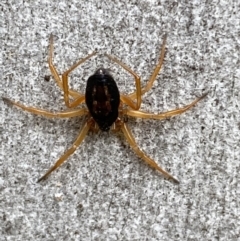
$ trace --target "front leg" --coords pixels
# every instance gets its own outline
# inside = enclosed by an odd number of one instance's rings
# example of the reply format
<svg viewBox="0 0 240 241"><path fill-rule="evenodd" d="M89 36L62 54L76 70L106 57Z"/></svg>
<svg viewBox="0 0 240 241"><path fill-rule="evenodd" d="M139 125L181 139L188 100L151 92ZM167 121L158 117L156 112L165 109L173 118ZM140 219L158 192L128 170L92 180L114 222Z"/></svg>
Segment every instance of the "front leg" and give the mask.
<svg viewBox="0 0 240 241"><path fill-rule="evenodd" d="M78 93L78 92L68 88L68 74L72 71L77 67L93 56L96 55L97 52L95 51L92 53L86 56L85 58L81 59L67 70L67 71L64 72L61 79L60 75L59 75L57 70L53 63L53 50L54 52L53 43L53 36L51 33L50 40L50 45L48 62L50 70L57 84L64 92L64 98L66 106L70 108L78 106L80 104L85 101L85 98L83 94ZM74 101L70 103L69 98L72 97L73 97Z"/></svg>
<svg viewBox="0 0 240 241"><path fill-rule="evenodd" d="M141 104L141 88L140 77L125 64L119 60L117 58L107 54L104 55L119 65L134 77L135 80L136 92L133 92L137 95L135 97L136 101L134 101L134 99L129 97L128 95L121 95L121 101L128 105L132 108L136 110L137 110L140 108Z"/></svg>
<svg viewBox="0 0 240 241"><path fill-rule="evenodd" d="M53 74L54 79L62 91L63 89L63 84L60 76L56 68L53 63L53 53L54 49L53 44L53 36L51 33L50 38L50 42L49 55L48 59L49 69L50 69L52 76ZM79 92L73 90L69 90L69 95L71 95L74 99L82 96L82 94L78 93Z"/></svg>

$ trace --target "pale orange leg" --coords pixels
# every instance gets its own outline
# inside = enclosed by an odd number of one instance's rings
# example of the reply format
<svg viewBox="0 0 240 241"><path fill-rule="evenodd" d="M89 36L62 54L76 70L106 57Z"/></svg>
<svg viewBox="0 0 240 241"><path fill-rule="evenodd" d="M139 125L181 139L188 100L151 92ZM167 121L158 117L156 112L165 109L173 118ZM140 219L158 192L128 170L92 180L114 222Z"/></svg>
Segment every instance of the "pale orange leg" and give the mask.
<svg viewBox="0 0 240 241"><path fill-rule="evenodd" d="M77 98L71 102L69 100L69 93L68 78L68 74L81 64L83 63L91 57L95 55L97 53L96 51L91 54L90 54L86 57L80 60L72 66L68 70L63 73L62 77L63 89L64 93L64 97L65 103L67 107L72 108L77 106L85 100L85 96L81 96Z"/></svg>
<svg viewBox="0 0 240 241"><path fill-rule="evenodd" d="M53 44L53 36L51 33L50 38L50 46L48 62L50 70L54 78L54 79L59 87L60 87L61 90L63 90L63 86L62 81L53 63L53 53L54 49ZM69 90L69 95L70 95L75 98L78 98L82 96L82 94L78 93L79 92L73 90Z"/></svg>
<svg viewBox="0 0 240 241"><path fill-rule="evenodd" d="M138 110L140 108L141 102L141 88L140 77L126 65L116 58L107 54L104 55L113 61L118 64L124 69L132 75L133 75L134 79L135 79L136 91L136 102L135 102L127 95L121 95L121 100L125 103L127 104L132 108L136 110Z"/></svg>
<svg viewBox="0 0 240 241"><path fill-rule="evenodd" d="M85 124L81 131L76 140L73 144L58 160L37 182L39 182L47 178L47 176L61 165L70 155L74 153L77 147L79 146L86 136L90 128L93 123L92 119L86 123Z"/></svg>
<svg viewBox="0 0 240 241"><path fill-rule="evenodd" d="M123 113L126 115L133 117L141 118L156 119L161 120L159 119L164 119L177 115L181 114L185 112L191 108L198 102L204 98L207 94L206 92L204 95L194 101L190 104L182 108L177 109L158 114L154 114L141 111L139 111L128 109L123 110Z"/></svg>
<svg viewBox="0 0 240 241"><path fill-rule="evenodd" d="M167 36L165 33L164 37L161 52L158 62L158 64L156 66L152 75L145 86L142 88L141 89L141 95L142 95L147 92L151 89L154 82L155 81L158 74L160 70L163 63L165 53L166 45L166 40ZM136 92L134 92L128 95L128 97L129 97L134 100L134 99L138 98L138 93Z"/></svg>
<svg viewBox="0 0 240 241"><path fill-rule="evenodd" d="M3 97L2 98L7 104L11 104L31 113L44 116L50 118L68 118L73 117L80 116L88 114L88 110L86 108L70 110L59 112L55 112L55 113L45 110L33 107L28 107L21 104L17 102L15 102L7 98Z"/></svg>
<svg viewBox="0 0 240 241"><path fill-rule="evenodd" d="M178 183L180 182L176 179L170 174L164 170L159 166L157 164L154 160L147 156L144 152L140 150L130 130L125 123L122 123L121 128L126 138L130 145L137 155L141 158L152 167L154 168L163 174L167 179L171 179L172 180L176 183Z"/></svg>
<svg viewBox="0 0 240 241"><path fill-rule="evenodd" d="M53 35L51 35L50 38L50 47L48 63L49 63L49 67L54 78L58 85L64 92L64 99L67 107L71 108L74 107L78 106L81 103L85 101L85 97L84 95L79 93L76 91L69 89L68 84L68 74L72 71L78 66L83 63L87 60L93 56L97 53L96 51L91 54L80 60L72 66L71 66L69 70L65 71L62 76L62 81L54 65L53 64ZM69 102L69 96L75 97L72 103Z"/></svg>

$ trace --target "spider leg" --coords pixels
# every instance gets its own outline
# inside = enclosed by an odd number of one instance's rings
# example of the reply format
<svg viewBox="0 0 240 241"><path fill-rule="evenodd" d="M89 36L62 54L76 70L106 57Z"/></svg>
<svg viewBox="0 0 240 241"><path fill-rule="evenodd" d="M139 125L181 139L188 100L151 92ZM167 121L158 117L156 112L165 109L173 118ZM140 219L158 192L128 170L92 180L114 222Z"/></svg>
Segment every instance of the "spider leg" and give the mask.
<svg viewBox="0 0 240 241"><path fill-rule="evenodd" d="M158 114L154 114L141 111L132 110L130 109L126 109L124 110L124 114L129 116L141 118L156 119L161 120L159 119L164 119L177 115L181 114L185 112L191 108L198 102L204 98L207 94L206 92L205 94L188 105L185 106L185 107L173 110Z"/></svg>
<svg viewBox="0 0 240 241"><path fill-rule="evenodd" d="M134 102L132 98L131 98L127 95L121 95L121 100L125 103L127 104L132 108L136 110L138 110L140 108L141 102L141 88L140 77L126 65L122 62L116 58L110 55L106 54L104 55L109 58L111 60L118 64L124 69L128 72L133 76L135 80L136 90L136 102Z"/></svg>
<svg viewBox="0 0 240 241"><path fill-rule="evenodd" d="M50 70L55 80L58 85L64 92L64 99L67 107L71 108L77 106L85 100L85 96L81 94L76 91L69 89L68 84L68 74L72 71L78 66L83 63L87 60L93 56L97 53L96 51L86 56L85 58L81 59L67 70L67 71L64 72L62 76L62 81L53 63L53 49L54 51L53 44L53 36L51 33L50 40L50 46L49 57L48 61ZM72 103L69 102L69 96L72 96L74 99Z"/></svg>
<svg viewBox="0 0 240 241"><path fill-rule="evenodd" d="M155 68L152 75L151 76L146 85L142 88L141 89L141 95L142 95L147 92L152 88L154 81L155 81L158 74L160 70L163 63L165 53L166 45L166 40L167 36L165 33L162 46L161 51L161 53L159 58L158 63ZM138 93L136 92L134 92L130 94L127 96L134 100L135 98L136 100Z"/></svg>
<svg viewBox="0 0 240 241"><path fill-rule="evenodd" d="M39 182L46 179L48 175L60 166L70 155L74 153L76 149L82 142L86 136L90 128L93 123L93 120L91 119L87 122L86 122L80 133L77 138L73 144L58 160L37 182Z"/></svg>
<svg viewBox="0 0 240 241"><path fill-rule="evenodd" d="M69 100L69 93L68 78L68 74L81 64L83 63L91 57L95 55L97 53L96 51L91 54L90 54L84 58L79 60L78 62L73 65L66 71L62 74L62 79L64 95L64 98L66 106L70 108L78 106L81 103L85 100L85 96L83 95L82 95L71 102Z"/></svg>
<svg viewBox="0 0 240 241"><path fill-rule="evenodd" d="M7 98L3 97L1 98L8 104L14 105L22 109L31 113L44 116L50 118L68 118L73 117L80 116L88 114L88 110L85 108L80 109L68 110L60 112L55 112L55 113L45 110L33 107L28 107L21 104L17 102L15 102Z"/></svg>
<svg viewBox="0 0 240 241"><path fill-rule="evenodd" d="M53 53L54 49L53 44L53 36L51 33L50 38L50 43L49 56L48 60L49 68L54 78L54 79L59 87L60 87L61 90L63 90L63 86L62 81L59 74L58 73L53 63ZM76 91L72 90L69 90L69 95L70 95L75 98L78 98L82 96L81 94Z"/></svg>
<svg viewBox="0 0 240 241"><path fill-rule="evenodd" d="M122 122L121 129L130 145L137 155L152 167L154 168L163 174L167 179L171 179L172 180L176 183L178 183L180 182L176 179L170 174L164 170L159 166L158 165L154 160L147 156L144 152L140 150L130 130L126 124Z"/></svg>

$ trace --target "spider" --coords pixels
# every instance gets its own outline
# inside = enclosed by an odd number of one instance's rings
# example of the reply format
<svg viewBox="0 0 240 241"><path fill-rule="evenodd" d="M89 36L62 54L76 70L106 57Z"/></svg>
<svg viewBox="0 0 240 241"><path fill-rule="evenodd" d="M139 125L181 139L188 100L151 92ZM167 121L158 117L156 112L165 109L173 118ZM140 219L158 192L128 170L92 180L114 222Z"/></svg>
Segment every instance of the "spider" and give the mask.
<svg viewBox="0 0 240 241"><path fill-rule="evenodd" d="M99 68L93 75L88 78L85 95L69 88L68 81L68 76L74 69L98 53L96 51L90 54L73 65L60 76L53 63L53 36L51 33L50 40L50 46L48 62L50 70L57 84L63 92L65 104L68 109L64 111L55 113L45 110L33 107L29 107L4 97L2 98L6 103L17 106L24 110L34 114L40 115L51 118L67 118L87 115L88 118L74 143L38 181L39 182L47 178L49 174L59 167L70 155L74 153L76 149L82 142L89 131L109 131L110 129L114 131L122 131L128 142L137 155L152 167L162 173L166 178L171 180L176 183L180 182L161 167L152 159L145 154L138 146L130 130L125 121L128 116L132 117L162 120L183 113L195 105L199 101L205 97L207 93L203 95L185 107L157 114L148 113L139 110L141 105L141 96L150 90L162 66L165 53L166 39L166 35L164 35L160 56L157 64L150 78L145 86L141 88L140 77L125 64L111 55L105 54L112 61L119 65L134 77L136 89L133 93L125 95L123 94L120 95L116 82L107 70L103 68ZM76 108L85 101L87 107Z"/></svg>

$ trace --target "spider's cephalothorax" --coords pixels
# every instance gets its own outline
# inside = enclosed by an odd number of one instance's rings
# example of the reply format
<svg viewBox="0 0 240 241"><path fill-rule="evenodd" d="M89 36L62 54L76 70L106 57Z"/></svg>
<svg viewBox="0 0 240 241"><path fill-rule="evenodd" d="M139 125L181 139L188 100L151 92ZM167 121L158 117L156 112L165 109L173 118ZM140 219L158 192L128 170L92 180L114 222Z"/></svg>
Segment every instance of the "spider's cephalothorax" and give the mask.
<svg viewBox="0 0 240 241"><path fill-rule="evenodd" d="M146 155L138 146L129 127L122 116L161 120L183 113L195 105L195 104L206 96L206 93L191 103L181 108L157 114L147 112L139 110L141 106L141 101L142 95L150 90L161 68L163 61L165 52L166 36L165 35L161 52L158 62L151 76L145 86L141 87L140 77L126 65L116 58L107 54L104 55L119 65L134 77L136 90L129 94L120 94L115 81L106 69L100 68L88 79L85 95L70 88L68 82L68 76L70 72L96 54L96 51L90 54L73 65L60 76L56 68L53 63L53 36L51 35L50 40L49 67L54 78L59 88L63 90L64 101L68 109L60 112L53 112L33 107L28 107L4 97L3 100L8 103L19 107L29 112L51 118L67 118L88 115L88 118L73 144L38 181L44 180L47 176L61 165L76 149L83 141L89 130L96 130L108 131L112 125L113 126L112 130L117 131L122 131L125 137L137 155L152 167L159 171L166 177L178 184L178 180L176 179L162 168L151 158ZM78 106L85 102L88 108Z"/></svg>
<svg viewBox="0 0 240 241"><path fill-rule="evenodd" d="M85 97L86 104L88 108L91 115L98 125L101 131L108 131L113 123L115 122L118 116L118 109L120 102L120 95L116 83L113 78L106 69L100 68L93 75L89 77L86 88Z"/></svg>

